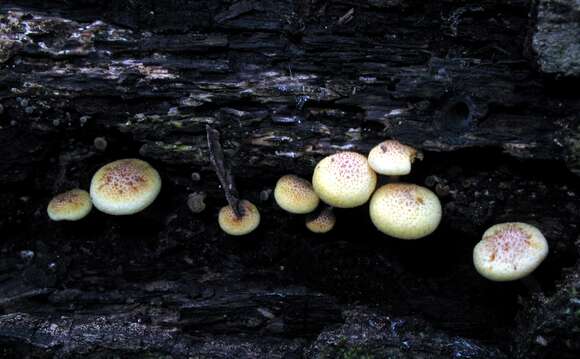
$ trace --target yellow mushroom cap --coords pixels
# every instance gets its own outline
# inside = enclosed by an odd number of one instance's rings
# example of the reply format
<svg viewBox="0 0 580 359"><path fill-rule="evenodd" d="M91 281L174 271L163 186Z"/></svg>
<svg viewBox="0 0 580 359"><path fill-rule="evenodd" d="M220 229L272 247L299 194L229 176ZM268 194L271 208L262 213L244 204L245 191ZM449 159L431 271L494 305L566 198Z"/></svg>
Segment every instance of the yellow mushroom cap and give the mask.
<svg viewBox="0 0 580 359"><path fill-rule="evenodd" d="M416 158L422 159L422 154L412 147L402 144L395 140L387 140L374 147L370 152L368 158L369 164L373 170L380 174L392 176L406 175L410 173L412 164Z"/></svg>
<svg viewBox="0 0 580 359"><path fill-rule="evenodd" d="M278 205L283 209L291 213L300 214L310 213L319 205L319 197L315 192L310 182L304 179L294 175L285 175L278 180L274 191L274 197Z"/></svg>
<svg viewBox="0 0 580 359"><path fill-rule="evenodd" d="M48 205L47 210L48 215L51 220L56 221L66 220L67 221L75 221L84 218L92 210L92 203L88 192L81 189L75 189L59 194L52 198Z"/></svg>
<svg viewBox="0 0 580 359"><path fill-rule="evenodd" d="M476 270L486 278L495 281L508 281L520 279L526 276L536 269L548 254L548 244L542 233L535 227L525 223L515 222L495 224L484 232L482 239L475 247L473 253L473 259Z"/></svg>
<svg viewBox="0 0 580 359"><path fill-rule="evenodd" d="M365 156L354 152L340 152L326 157L319 162L315 168L312 181L313 187L315 191L324 202L334 207L343 208L350 208L359 206L367 202L376 187L376 174L369 165Z"/></svg>
<svg viewBox="0 0 580 359"><path fill-rule="evenodd" d="M331 208L326 208L316 215L310 215L306 217L305 223L307 228L311 231L315 233L325 233L331 231L335 225L336 221L335 216Z"/></svg>
<svg viewBox="0 0 580 359"><path fill-rule="evenodd" d="M375 226L382 232L392 237L403 239L416 239L424 237L432 233L439 225L442 215L442 210L440 202L437 196L427 188L413 184L401 183L392 183L383 186L376 191L370 202L370 217Z"/></svg>
<svg viewBox="0 0 580 359"><path fill-rule="evenodd" d="M146 162L138 159L122 159L110 163L100 168L93 176L90 187L90 195L96 208L105 213L113 215L128 215L136 213L143 210L153 202L159 194L161 187L161 179L158 172Z"/></svg>
<svg viewBox="0 0 580 359"><path fill-rule="evenodd" d="M218 222L221 229L229 235L238 236L248 234L257 228L260 222L260 214L257 207L249 201L245 200L241 200L239 204L244 213L242 217L238 218L231 207L232 206L225 206L220 209L218 217Z"/></svg>

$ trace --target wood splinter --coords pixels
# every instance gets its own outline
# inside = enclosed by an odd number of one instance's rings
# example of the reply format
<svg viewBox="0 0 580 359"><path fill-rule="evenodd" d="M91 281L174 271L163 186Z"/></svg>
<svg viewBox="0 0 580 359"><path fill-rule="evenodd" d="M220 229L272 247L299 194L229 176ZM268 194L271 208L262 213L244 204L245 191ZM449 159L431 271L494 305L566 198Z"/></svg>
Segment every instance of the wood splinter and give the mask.
<svg viewBox="0 0 580 359"><path fill-rule="evenodd" d="M226 165L223 150L220 141L220 132L208 125L206 125L206 129L210 160L213 166L225 194L226 200L233 210L235 215L240 219L244 214L244 210L240 205L239 197L230 168Z"/></svg>

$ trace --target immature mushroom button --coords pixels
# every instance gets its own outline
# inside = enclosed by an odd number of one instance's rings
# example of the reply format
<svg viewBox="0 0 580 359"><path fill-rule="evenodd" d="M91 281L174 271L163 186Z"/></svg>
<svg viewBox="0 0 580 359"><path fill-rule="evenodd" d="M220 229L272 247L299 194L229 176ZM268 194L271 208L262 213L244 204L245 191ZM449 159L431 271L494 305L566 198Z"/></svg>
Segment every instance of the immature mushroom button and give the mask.
<svg viewBox="0 0 580 359"><path fill-rule="evenodd" d="M283 209L291 213L300 214L310 213L319 205L319 197L315 192L310 182L294 175L285 175L278 180L274 191L274 196L277 204Z"/></svg>
<svg viewBox="0 0 580 359"><path fill-rule="evenodd" d="M336 221L335 216L331 207L327 207L320 212L321 213L311 214L306 217L305 224L307 228L311 231L315 233L326 233L333 229L335 225Z"/></svg>
<svg viewBox="0 0 580 359"><path fill-rule="evenodd" d="M105 213L113 215L128 215L136 213L146 208L155 200L159 193L161 188L161 179L158 172L146 162L138 159L122 159L110 163L102 167L96 172L91 181L90 192L91 197L96 208Z"/></svg>
<svg viewBox="0 0 580 359"><path fill-rule="evenodd" d="M229 235L240 236L250 233L257 228L260 222L260 214L256 206L249 201L245 200L240 200L239 205L243 210L243 214L241 217L237 217L231 206L225 206L220 209L218 217L218 222L221 229Z"/></svg>
<svg viewBox="0 0 580 359"><path fill-rule="evenodd" d="M484 233L482 239L475 247L473 253L473 259L476 270L486 278L495 281L509 281L521 279L535 270L546 257L548 253L548 244L545 238L537 228L526 223L514 222L495 224Z"/></svg>
<svg viewBox="0 0 580 359"><path fill-rule="evenodd" d="M422 159L422 154L412 147L402 144L395 140L387 140L374 147L370 152L368 158L369 164L373 170L380 174L391 176L395 176L406 175L410 173L412 164L416 158Z"/></svg>
<svg viewBox="0 0 580 359"><path fill-rule="evenodd" d="M383 186L376 191L371 200L370 205L370 217L375 226L382 232L392 237L403 239L416 239L424 237L432 233L438 226L440 222L442 214L442 210L440 202L436 195L428 189L414 184L398 183L392 183Z"/></svg>
<svg viewBox="0 0 580 359"><path fill-rule="evenodd" d="M326 157L319 162L315 168L312 181L313 187L315 191L324 202L334 207L343 208L350 208L359 206L367 202L375 188L377 179L375 173L370 167L365 156L354 152L341 152Z"/></svg>
<svg viewBox="0 0 580 359"><path fill-rule="evenodd" d="M70 221L75 221L84 218L92 210L92 203L88 192L81 189L74 189L57 195L48 203L47 211L49 218L54 221L59 221L63 220Z"/></svg>

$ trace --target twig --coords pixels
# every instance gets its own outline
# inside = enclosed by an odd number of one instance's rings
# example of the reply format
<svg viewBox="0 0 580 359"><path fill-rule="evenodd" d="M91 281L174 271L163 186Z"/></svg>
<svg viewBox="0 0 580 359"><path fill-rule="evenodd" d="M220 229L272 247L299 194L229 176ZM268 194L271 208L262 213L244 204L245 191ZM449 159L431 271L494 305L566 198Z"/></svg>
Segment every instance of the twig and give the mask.
<svg viewBox="0 0 580 359"><path fill-rule="evenodd" d="M206 129L210 160L224 191L226 199L232 209L238 218L242 217L244 213L243 209L239 205L239 198L230 169L226 166L222 147L220 143L220 132L207 125L206 124Z"/></svg>

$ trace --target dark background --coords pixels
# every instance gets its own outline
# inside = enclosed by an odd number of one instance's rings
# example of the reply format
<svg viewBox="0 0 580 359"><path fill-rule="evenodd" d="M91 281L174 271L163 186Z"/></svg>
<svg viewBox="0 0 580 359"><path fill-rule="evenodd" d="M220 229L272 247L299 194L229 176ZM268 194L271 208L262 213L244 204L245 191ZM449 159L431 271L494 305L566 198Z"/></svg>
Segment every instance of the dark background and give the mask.
<svg viewBox="0 0 580 359"><path fill-rule="evenodd" d="M75 358L579 358L580 354L580 269L579 264L580 182L580 47L580 8L575 1L306 1L21 1L3 0L0 11L0 357ZM395 138L424 152L425 157L404 180L432 188L445 206L442 226L431 236L414 242L385 237L371 226L367 207L337 211L338 225L328 235L315 235L305 230L302 217L282 212L269 194L279 177L290 172L309 178L318 159L345 148L364 153L385 138ZM45 208L52 195L77 187L88 189L92 174L106 162L129 157L143 158L157 168L163 179L163 190L151 208L131 217L111 217L94 210L87 218L75 223L49 222ZM525 221L540 228L550 243L550 254L530 282L494 283L479 276L472 266L471 251L487 227L505 221ZM217 212L226 202L208 158L205 125L218 129L240 194L260 207L263 222L257 231L240 239L224 235L217 226ZM186 207L189 193L206 193L206 210L196 215ZM97 136L105 139L106 149L94 145Z"/></svg>

